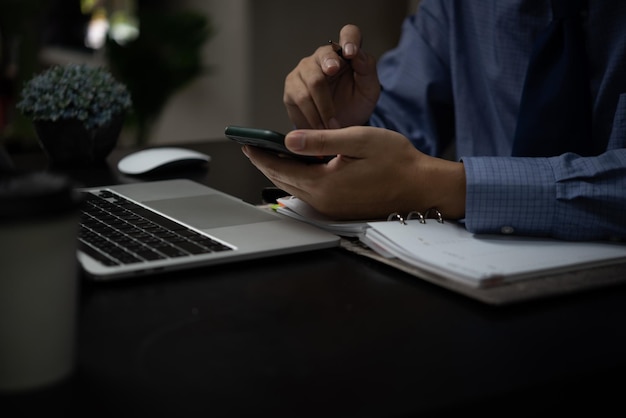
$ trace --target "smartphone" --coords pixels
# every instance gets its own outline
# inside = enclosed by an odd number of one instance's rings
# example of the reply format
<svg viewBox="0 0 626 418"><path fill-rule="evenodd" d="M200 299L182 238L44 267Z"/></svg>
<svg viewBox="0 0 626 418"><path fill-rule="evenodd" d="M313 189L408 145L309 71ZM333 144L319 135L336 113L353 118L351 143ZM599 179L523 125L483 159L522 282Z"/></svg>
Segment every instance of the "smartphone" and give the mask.
<svg viewBox="0 0 626 418"><path fill-rule="evenodd" d="M237 126L230 126L226 127L225 132L226 137L243 145L249 145L259 147L272 152L310 163L326 163L335 156L318 156L302 155L294 153L287 149L284 144L285 135L275 131L263 129Z"/></svg>

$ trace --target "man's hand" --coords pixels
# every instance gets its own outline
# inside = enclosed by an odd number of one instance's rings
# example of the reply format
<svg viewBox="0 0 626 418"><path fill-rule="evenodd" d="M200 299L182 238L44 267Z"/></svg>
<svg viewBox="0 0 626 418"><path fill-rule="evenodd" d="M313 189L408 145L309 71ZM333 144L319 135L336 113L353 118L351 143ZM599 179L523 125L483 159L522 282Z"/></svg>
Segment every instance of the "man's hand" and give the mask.
<svg viewBox="0 0 626 418"><path fill-rule="evenodd" d="M463 218L465 211L465 173L463 164L428 156L416 150L406 138L397 132L373 127L351 127L342 129L320 130L298 130L290 132L284 142L291 151L307 155L338 155L326 164L308 164L285 158L278 157L253 147L243 147L244 151L254 165L278 187L310 204L320 212L335 219L365 219L384 218L393 212L407 213L414 210L423 211L435 206L448 219Z"/></svg>
<svg viewBox="0 0 626 418"><path fill-rule="evenodd" d="M341 29L339 44L342 48L342 58L337 54L330 45L322 46L312 55L301 60L295 69L286 76L283 100L290 118L297 128L325 129L364 124L370 117L380 94L380 86L377 75L375 58L361 49L361 32L357 26L347 25Z"/></svg>

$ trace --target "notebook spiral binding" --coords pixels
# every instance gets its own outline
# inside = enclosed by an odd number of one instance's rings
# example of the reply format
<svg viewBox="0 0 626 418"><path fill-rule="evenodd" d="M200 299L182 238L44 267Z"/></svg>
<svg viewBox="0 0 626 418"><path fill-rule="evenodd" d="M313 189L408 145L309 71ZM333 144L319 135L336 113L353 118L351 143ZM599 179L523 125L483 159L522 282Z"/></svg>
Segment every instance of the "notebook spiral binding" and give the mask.
<svg viewBox="0 0 626 418"><path fill-rule="evenodd" d="M443 216L441 212L437 209L433 207L428 209L424 214L418 211L413 211L409 212L406 218L405 218L397 212L392 213L388 216L387 221L391 221L396 220L402 224L406 225L406 220L418 219L420 223L425 224L427 218L433 218L429 215L434 214L436 219L438 223L444 223Z"/></svg>

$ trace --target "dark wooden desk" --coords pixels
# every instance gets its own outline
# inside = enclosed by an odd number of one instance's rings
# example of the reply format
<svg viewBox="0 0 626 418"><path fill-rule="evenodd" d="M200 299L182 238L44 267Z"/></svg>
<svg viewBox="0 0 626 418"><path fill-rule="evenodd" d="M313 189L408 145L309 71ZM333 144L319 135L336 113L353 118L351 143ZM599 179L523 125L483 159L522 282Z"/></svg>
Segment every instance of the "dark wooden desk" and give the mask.
<svg viewBox="0 0 626 418"><path fill-rule="evenodd" d="M391 268L338 249L333 249L195 270L111 284L83 283L79 321L78 368L73 378L57 386L32 393L0 397L1 410L32 417L36 413L78 413L82 416L175 416L362 417L453 416L471 413L504 416L588 413L598 417L610 410L623 414L622 401L626 363L626 286L622 286L502 308L490 307L419 280ZM183 174L254 203L260 201L260 189L268 184L231 142L192 145L214 157L208 170ZM87 183L137 181L119 175L114 164L124 152L112 154L110 169L71 174ZM37 156L15 157L19 166L36 167L46 163Z"/></svg>

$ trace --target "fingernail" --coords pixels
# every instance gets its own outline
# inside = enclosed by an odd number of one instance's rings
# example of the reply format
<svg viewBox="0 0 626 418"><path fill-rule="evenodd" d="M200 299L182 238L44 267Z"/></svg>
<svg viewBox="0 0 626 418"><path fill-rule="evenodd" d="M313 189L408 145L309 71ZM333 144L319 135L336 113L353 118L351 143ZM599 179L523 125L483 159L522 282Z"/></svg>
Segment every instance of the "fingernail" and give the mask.
<svg viewBox="0 0 626 418"><path fill-rule="evenodd" d="M300 132L291 132L285 139L287 147L292 150L295 151L303 150L305 147L305 137L304 133Z"/></svg>
<svg viewBox="0 0 626 418"><path fill-rule="evenodd" d="M341 66L340 65L339 61L333 58L329 58L325 60L323 64L325 69L339 68Z"/></svg>
<svg viewBox="0 0 626 418"><path fill-rule="evenodd" d="M343 48L343 51L345 55L347 55L351 56L355 54L356 50L356 48L354 44L352 43L346 43Z"/></svg>
<svg viewBox="0 0 626 418"><path fill-rule="evenodd" d="M243 146L241 149L245 156L249 158L249 156L247 150L247 146Z"/></svg>

